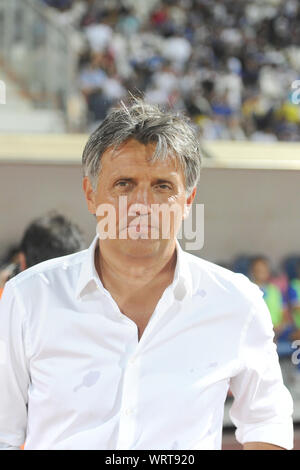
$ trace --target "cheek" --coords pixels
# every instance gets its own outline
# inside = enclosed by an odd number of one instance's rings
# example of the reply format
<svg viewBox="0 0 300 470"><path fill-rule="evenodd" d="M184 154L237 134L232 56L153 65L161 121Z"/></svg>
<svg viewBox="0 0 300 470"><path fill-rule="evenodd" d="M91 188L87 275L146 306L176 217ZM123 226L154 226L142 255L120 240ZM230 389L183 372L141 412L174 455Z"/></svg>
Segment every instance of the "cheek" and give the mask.
<svg viewBox="0 0 300 470"><path fill-rule="evenodd" d="M175 213L181 213L183 214L184 212L186 201L185 193L183 192L180 193L169 197L168 199L168 203L172 209L173 209L177 212Z"/></svg>
<svg viewBox="0 0 300 470"><path fill-rule="evenodd" d="M109 220L111 224L118 215L118 204L116 200L107 193L103 187L100 192L98 191L95 198L96 211L96 215L99 221L105 219Z"/></svg>
<svg viewBox="0 0 300 470"><path fill-rule="evenodd" d="M118 196L117 196L110 191L109 192L109 188L107 188L102 184L100 189L98 189L95 199L97 207L98 206L102 204L109 205L110 205L115 208L119 207L118 206Z"/></svg>
<svg viewBox="0 0 300 470"><path fill-rule="evenodd" d="M161 224L177 227L180 225L183 219L184 209L184 204L185 200L180 200L174 196L169 198L167 204L163 204L159 210L159 219Z"/></svg>

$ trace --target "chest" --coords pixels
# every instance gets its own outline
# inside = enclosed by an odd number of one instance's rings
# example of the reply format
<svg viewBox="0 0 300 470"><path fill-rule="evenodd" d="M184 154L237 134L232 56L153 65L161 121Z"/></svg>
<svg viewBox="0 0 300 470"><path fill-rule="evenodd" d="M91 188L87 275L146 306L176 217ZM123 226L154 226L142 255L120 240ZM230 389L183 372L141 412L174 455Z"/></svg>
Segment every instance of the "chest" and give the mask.
<svg viewBox="0 0 300 470"><path fill-rule="evenodd" d="M136 304L131 305L127 305L119 307L121 312L130 319L137 325L138 333L138 340L139 342L156 307L157 303L152 301L142 305Z"/></svg>
<svg viewBox="0 0 300 470"><path fill-rule="evenodd" d="M34 415L43 416L48 413L48 423L53 423L54 435L58 424L72 423L72 433L78 436L79 446L82 445L82 433L78 432L84 428L95 429L96 448L101 442L102 448L117 447L106 440L114 431L107 427L120 421L120 426L124 426L126 439L130 429L143 429L146 423L156 423L152 433L157 437L157 429L163 429L162 436L169 436L171 431L182 429L185 421L193 440L199 437L203 431L207 435L207 428L223 406L227 391L229 377L236 373L232 360L238 356L240 335L231 335L238 318L229 314L223 319L218 311L210 309L199 309L199 304L191 305L185 304L177 314L175 308L167 309L152 329L152 333L138 344L134 325L119 318L115 309L110 309L108 300L99 305L99 298L83 305L86 311L81 314L65 308L56 308L43 317L38 316L36 323L31 325L31 338L32 354L30 365L32 383L29 393L29 415L34 408ZM143 306L151 306L155 311L156 305L146 301L132 312L128 312L139 328L139 339L142 336L151 316ZM135 416L139 421L136 427L131 427ZM135 442L139 435L133 435L130 442ZM164 442L159 439L157 449ZM195 421L194 416L202 417Z"/></svg>
<svg viewBox="0 0 300 470"><path fill-rule="evenodd" d="M66 313L60 312L60 323L54 316L49 318L44 330L42 347L36 350L31 362L32 393L39 400L51 401L56 409L60 408L63 415L67 409L80 410L83 406L86 413L97 410L105 417L108 411L116 406L116 400L120 400L121 407L122 397L130 404L136 392L138 398L147 403L160 403L164 397L163 409L167 406L171 396L176 401L176 410L180 402L184 409L187 403L199 403L199 394L204 389L208 404L212 401L212 392L218 394L227 387L227 380L231 373L231 361L237 354L237 348L233 341L222 341L214 342L201 323L185 320L184 324L179 318L164 322L156 328L155 335L150 335L145 343L138 344L133 327L129 322L113 320L108 316L91 313L84 318L78 316L67 322ZM139 337L142 336L149 320L145 315L135 321L139 329ZM99 403L99 396L105 397L106 401ZM134 356L135 362L129 362ZM175 312L169 312L170 317Z"/></svg>
<svg viewBox="0 0 300 470"><path fill-rule="evenodd" d="M137 325L138 331L138 341L140 341L144 331L147 326L149 321L155 310L159 301L162 296L164 289L160 289L149 293L140 294L139 296L125 299L115 296L115 300L122 314L129 318Z"/></svg>

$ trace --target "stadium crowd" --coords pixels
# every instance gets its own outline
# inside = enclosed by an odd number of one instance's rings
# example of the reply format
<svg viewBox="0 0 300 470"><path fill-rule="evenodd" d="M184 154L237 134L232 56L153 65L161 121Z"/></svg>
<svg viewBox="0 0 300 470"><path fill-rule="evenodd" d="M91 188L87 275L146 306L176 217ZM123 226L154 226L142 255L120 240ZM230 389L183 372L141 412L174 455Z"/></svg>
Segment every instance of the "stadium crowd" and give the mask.
<svg viewBox="0 0 300 470"><path fill-rule="evenodd" d="M300 77L300 3L296 0L154 0L143 1L123 0L36 0L48 5L57 22L74 26L74 39L79 55L78 86L86 110L88 130L92 130L103 119L110 107L130 91L135 94L142 92L148 101L185 110L199 126L203 138L208 140L223 139L262 141L300 141L300 95L297 84Z"/></svg>

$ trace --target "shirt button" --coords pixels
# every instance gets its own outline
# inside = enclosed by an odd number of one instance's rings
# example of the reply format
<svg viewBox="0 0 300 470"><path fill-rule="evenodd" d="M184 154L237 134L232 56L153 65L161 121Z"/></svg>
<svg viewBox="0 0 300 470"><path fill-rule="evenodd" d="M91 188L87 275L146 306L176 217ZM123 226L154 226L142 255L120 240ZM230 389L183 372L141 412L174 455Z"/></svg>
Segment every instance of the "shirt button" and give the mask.
<svg viewBox="0 0 300 470"><path fill-rule="evenodd" d="M125 415L128 416L132 414L133 412L133 410L129 408L128 407L125 411Z"/></svg>
<svg viewBox="0 0 300 470"><path fill-rule="evenodd" d="M130 365L133 365L135 363L136 359L137 358L133 357L131 358L130 358L128 362L129 362Z"/></svg>

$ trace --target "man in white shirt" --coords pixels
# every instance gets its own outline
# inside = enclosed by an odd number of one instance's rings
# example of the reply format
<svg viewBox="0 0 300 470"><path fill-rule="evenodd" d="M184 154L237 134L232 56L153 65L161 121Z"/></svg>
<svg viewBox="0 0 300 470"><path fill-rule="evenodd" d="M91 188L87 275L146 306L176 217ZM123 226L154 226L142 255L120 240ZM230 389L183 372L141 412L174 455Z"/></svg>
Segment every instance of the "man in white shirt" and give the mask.
<svg viewBox="0 0 300 470"><path fill-rule="evenodd" d="M88 250L40 263L15 277L6 284L0 306L0 440L2 448L17 448L25 442L25 449L91 449L124 450L157 449L164 450L221 449L224 404L229 387L235 399L229 413L237 428L236 437L245 449L293 449L292 398L282 380L271 319L259 288L245 277L183 251L176 237L194 199L200 172L200 149L193 128L184 117L163 112L136 99L130 106L123 105L112 111L89 139L83 154L83 188L89 211L97 217L96 235ZM156 208L169 209L169 219ZM164 232L166 219L168 231Z"/></svg>

